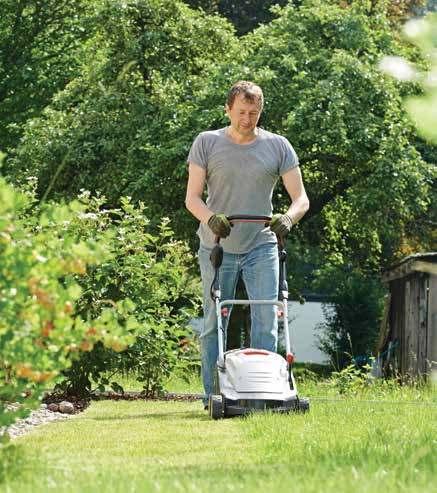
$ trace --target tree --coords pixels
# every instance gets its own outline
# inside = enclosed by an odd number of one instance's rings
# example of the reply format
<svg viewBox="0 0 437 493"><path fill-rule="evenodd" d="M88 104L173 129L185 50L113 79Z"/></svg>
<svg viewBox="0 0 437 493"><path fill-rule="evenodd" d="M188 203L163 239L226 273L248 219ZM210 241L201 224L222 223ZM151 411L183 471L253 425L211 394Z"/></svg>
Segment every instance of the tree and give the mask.
<svg viewBox="0 0 437 493"><path fill-rule="evenodd" d="M252 56L248 59L252 77L261 82L267 96L265 119L273 130L287 135L297 150L310 196L311 208L299 234L308 244L320 245L325 253L325 262L341 265L349 262L363 270L375 272L396 256L399 245L408 228L430 208L429 189L432 167L423 161L419 153L410 142L416 133L402 106L402 95L418 90L413 86L401 87L389 80L378 71L377 62L384 53L406 53L411 56L411 48L403 48L392 33L387 18L381 12L376 16L369 15L365 2L357 2L348 8L324 2L308 1L299 8L289 6L281 10L278 18L246 37ZM286 204L283 199L277 203L278 208Z"/></svg>
<svg viewBox="0 0 437 493"><path fill-rule="evenodd" d="M300 8L289 6L281 10L277 19L246 37L252 53L248 63L252 78L261 82L267 96L265 118L269 127L289 137L298 152L311 204L310 211L292 236L293 264L318 259L311 274L313 285L330 295L329 314L321 347L336 359L341 368L352 356L369 354L379 323L382 289L379 279L379 270L402 254L402 246L413 229L418 232L417 223L421 224L421 242L428 237L429 229L426 219L432 210L431 189L434 164L425 162L413 144L417 139L416 132L402 105L402 96L419 91L414 84L403 86L393 83L380 73L377 64L383 54L401 54L419 61L417 53L409 46L400 43L386 12L373 13L367 2L354 2L349 7L331 3L312 1L304 2ZM276 208L286 207L287 198L278 196Z"/></svg>
<svg viewBox="0 0 437 493"><path fill-rule="evenodd" d="M130 195L136 200L144 200L152 215L159 220L164 214L174 219L175 228L182 232L188 216L181 208L186 170L185 159L196 130L208 128L214 120L223 119L223 109L208 103L196 112L198 94L210 96L214 90L222 105L225 97L213 76L217 60L231 61L237 49L231 27L225 20L193 11L183 4L165 0L148 0L143 2L104 2L97 18L99 29L89 48L83 73L55 98L52 105L44 111L41 117L28 123L23 140L7 172L18 179L23 175L34 174L38 176L40 194L44 195L49 190L63 196L73 196L83 188L93 191L99 190L106 196L110 205L116 204L121 195Z"/></svg>
<svg viewBox="0 0 437 493"><path fill-rule="evenodd" d="M289 0L245 0L241 1L229 0L187 0L186 3L195 8L201 8L207 12L212 13L218 13L222 16L227 18L234 25L239 36L246 34L262 24L270 22L274 18L274 14L270 10L272 6L277 5L285 6Z"/></svg>
<svg viewBox="0 0 437 493"><path fill-rule="evenodd" d="M426 160L434 165L432 176L431 197L431 203L435 204L437 200L437 189L435 185L437 178L437 173L435 165L437 158L436 143L437 145L437 133L435 129L435 120L437 104L437 92L435 83L432 75L436 69L436 63L433 57L436 45L434 34L437 27L437 14L430 14L422 19L411 20L404 26L404 32L408 38L418 46L423 55L424 59L430 62L424 71L423 66L412 67L406 60L400 58L394 59L384 59L381 64L382 69L401 81L412 80L418 81L423 90L422 94L410 97L404 103L408 112L417 128L421 138L418 142L424 150ZM425 245L429 245L429 249L434 248L437 237L437 208L432 207L423 222L428 226L428 236ZM414 228L409 238L414 247L417 233Z"/></svg>
<svg viewBox="0 0 437 493"><path fill-rule="evenodd" d="M436 12L437 10L437 1L435 0L424 0L426 1L422 2L423 6L417 9L417 14L424 15L431 12Z"/></svg>
<svg viewBox="0 0 437 493"><path fill-rule="evenodd" d="M79 73L81 44L92 34L90 19L92 12L90 2L83 0L0 0L0 10L2 14L0 18L0 147L5 150L15 147L21 135L23 125L29 118L37 116L46 105L50 103L52 96Z"/></svg>
<svg viewBox="0 0 437 493"><path fill-rule="evenodd" d="M329 356L332 366L337 369L342 369L352 361L361 366L369 362L376 341L377 333L376 329L379 325L385 291L379 279L372 276L366 277L358 270L345 268L341 269L336 268L331 271L329 278L325 276L325 282L329 282L330 298L330 303L323 306L324 313L326 321L319 325L320 335L319 334L320 349Z"/></svg>
<svg viewBox="0 0 437 493"><path fill-rule="evenodd" d="M225 21L193 11L183 5L160 0L151 0L139 4L130 1L125 8L117 2L105 2L98 17L101 28L90 47L89 63L80 77L72 81L40 118L30 122L10 169L16 177L35 173L39 180L40 194L48 190L72 197L82 188L102 191L114 205L122 194L145 200L152 217L168 216L174 218L177 235L190 236L195 225L182 208L186 176L185 160L191 141L198 131L224 125L223 105L229 84L240 78L253 78L263 86L267 99L263 121L269 129L288 136L298 152L311 200L310 214L297 233L300 242L321 248L325 253L325 261L340 265L350 262L362 269L374 272L394 259L404 238L430 207L429 190L432 165L424 161L411 142L415 137L415 131L401 104L403 94L419 92L415 85L401 86L380 73L376 63L385 54L407 54L410 58L420 59L410 46L403 48L383 12L373 15L366 2L358 2L346 7L314 0L276 10L278 18L237 42ZM287 198L280 192L275 207L284 208Z"/></svg>
<svg viewBox="0 0 437 493"><path fill-rule="evenodd" d="M401 101L404 96L421 93L417 83L402 85L379 72L378 61L385 55L399 55L425 65L417 49L399 38L384 2L344 2L308 0L274 10L277 18L237 40L228 21L191 10L186 5L165 0L149 0L142 2L104 2L98 14L98 31L88 47L82 74L59 93L41 117L30 121L7 171L17 179L36 174L41 196L74 196L81 188L103 191L112 206L124 195L131 195L134 201L144 200L148 215L158 223L163 214L171 218L177 236L194 241L195 222L183 208L186 178L186 155L197 132L226 124L223 109L227 88L238 79L254 79L263 87L267 101L261 125L288 137L297 150L311 202L310 212L290 238L293 263L311 260L314 265L312 277L322 279L334 269L358 272L366 279L378 276L380 270L402 254L402 246L413 232L419 244L429 237L430 226L426 220L432 212L431 192L436 148L419 137ZM275 199L275 210L285 209L288 199L281 189Z"/></svg>

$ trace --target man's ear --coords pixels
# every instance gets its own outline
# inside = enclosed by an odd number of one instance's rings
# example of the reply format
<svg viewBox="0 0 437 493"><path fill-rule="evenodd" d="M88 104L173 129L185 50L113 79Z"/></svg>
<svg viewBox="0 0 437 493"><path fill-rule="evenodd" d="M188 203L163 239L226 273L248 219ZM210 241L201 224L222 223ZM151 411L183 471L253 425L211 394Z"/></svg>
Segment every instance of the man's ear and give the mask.
<svg viewBox="0 0 437 493"><path fill-rule="evenodd" d="M230 109L227 103L226 102L224 109L225 109L225 113L228 117L230 116L229 113Z"/></svg>

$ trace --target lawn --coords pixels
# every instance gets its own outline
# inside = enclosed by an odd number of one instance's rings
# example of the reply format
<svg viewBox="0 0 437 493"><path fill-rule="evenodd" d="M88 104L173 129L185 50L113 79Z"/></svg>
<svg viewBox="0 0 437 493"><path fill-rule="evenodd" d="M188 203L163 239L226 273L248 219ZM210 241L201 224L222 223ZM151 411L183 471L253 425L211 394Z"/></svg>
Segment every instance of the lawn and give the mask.
<svg viewBox="0 0 437 493"><path fill-rule="evenodd" d="M437 405L435 393L418 389L389 389L357 393L345 397L335 393L331 385L314 383L305 390L313 395L311 413L304 415L280 415L264 414L215 422L210 420L198 402L130 401L96 401L83 413L69 420L46 425L17 440L17 461L0 487L0 491L15 493L67 492L263 492L268 491L341 493L345 492L437 492Z"/></svg>

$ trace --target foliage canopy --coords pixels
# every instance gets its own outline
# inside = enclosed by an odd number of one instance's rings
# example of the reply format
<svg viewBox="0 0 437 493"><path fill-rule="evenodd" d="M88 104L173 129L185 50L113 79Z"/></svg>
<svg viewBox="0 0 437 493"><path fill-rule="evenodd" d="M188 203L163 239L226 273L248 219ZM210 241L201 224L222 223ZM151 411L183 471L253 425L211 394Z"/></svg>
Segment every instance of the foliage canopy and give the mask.
<svg viewBox="0 0 437 493"><path fill-rule="evenodd" d="M418 50L400 37L394 23L419 2L353 1L300 0L272 11L273 20L238 38L231 24L220 16L189 8L184 2L166 0L104 0L86 3L91 11L73 21L74 29L90 22L87 41L75 55L75 74L65 88L57 93L38 117L26 121L23 138L8 160L6 172L18 182L24 182L28 176L37 176L40 197L73 198L83 189L102 193L109 199L105 207L118 207L123 196L130 196L134 204L143 201L152 223L159 224L163 216L169 216L177 236L193 242L195 222L183 208L186 177L186 158L192 140L199 131L226 125L223 109L227 88L238 79L253 79L263 87L267 99L261 125L288 137L297 151L311 203L311 210L290 240L294 266L313 264L310 276L301 268L302 277L295 276L294 285L300 289L316 277L320 286L326 286L334 271L353 272L367 280L378 276L380 270L413 248L432 248L432 192L435 182L436 147L418 134L402 104L405 96L421 94L421 86L415 82L400 84L380 72L378 64L383 55L401 56L422 66L426 65ZM284 209L289 201L281 188L275 199L275 209Z"/></svg>
<svg viewBox="0 0 437 493"><path fill-rule="evenodd" d="M227 23L218 17L191 10L183 4L159 0L142 2L104 2L98 15L100 29L89 48L88 61L79 77L57 96L41 117L28 123L22 143L17 150L9 172L19 178L23 173L38 175L40 194L50 189L54 196L73 196L83 188L104 193L113 205L125 194L145 202L154 219L166 215L173 219L177 234L187 237L195 226L182 207L186 173L185 159L191 142L197 131L224 125L223 105L228 85L238 78L251 78L263 85L267 100L262 122L269 129L287 136L297 150L312 204L310 213L299 232L299 242L321 247L330 262L340 265L350 262L363 269L374 272L396 256L404 239L430 208L429 191L433 172L413 144L415 132L402 106L402 95L417 91L413 84L405 88L378 72L377 63L383 54L401 54L411 57L412 49L400 44L383 12L375 15L365 1L346 7L314 0L276 10L277 19L237 41ZM275 207L283 208L288 200L280 193Z"/></svg>
<svg viewBox="0 0 437 493"><path fill-rule="evenodd" d="M77 76L84 43L93 35L96 23L92 19L93 10L91 2L84 0L19 0L0 0L0 87L0 147L3 151L15 148L22 133L22 127L28 119L39 115L43 108L49 104L54 94L65 87L69 80Z"/></svg>

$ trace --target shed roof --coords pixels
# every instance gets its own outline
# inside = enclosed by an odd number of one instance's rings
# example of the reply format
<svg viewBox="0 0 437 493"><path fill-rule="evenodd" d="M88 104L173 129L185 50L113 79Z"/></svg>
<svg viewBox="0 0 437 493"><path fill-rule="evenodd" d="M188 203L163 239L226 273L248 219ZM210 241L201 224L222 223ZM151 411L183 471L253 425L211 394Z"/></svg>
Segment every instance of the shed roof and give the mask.
<svg viewBox="0 0 437 493"><path fill-rule="evenodd" d="M389 282L406 276L416 272L423 272L435 275L437 275L437 252L425 252L409 255L397 263L384 270L382 274L382 280L385 282Z"/></svg>

